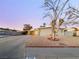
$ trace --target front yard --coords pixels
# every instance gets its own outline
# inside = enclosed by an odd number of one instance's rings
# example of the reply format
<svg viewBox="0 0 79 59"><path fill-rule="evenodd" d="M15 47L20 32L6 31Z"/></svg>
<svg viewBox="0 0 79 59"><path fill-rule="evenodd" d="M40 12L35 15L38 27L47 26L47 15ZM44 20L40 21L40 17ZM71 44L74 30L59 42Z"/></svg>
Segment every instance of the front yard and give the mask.
<svg viewBox="0 0 79 59"><path fill-rule="evenodd" d="M52 41L47 38L49 37L36 36L34 36L31 38L32 39L26 42L26 46L79 46L79 37L67 36L62 36L58 37L61 39L58 41Z"/></svg>

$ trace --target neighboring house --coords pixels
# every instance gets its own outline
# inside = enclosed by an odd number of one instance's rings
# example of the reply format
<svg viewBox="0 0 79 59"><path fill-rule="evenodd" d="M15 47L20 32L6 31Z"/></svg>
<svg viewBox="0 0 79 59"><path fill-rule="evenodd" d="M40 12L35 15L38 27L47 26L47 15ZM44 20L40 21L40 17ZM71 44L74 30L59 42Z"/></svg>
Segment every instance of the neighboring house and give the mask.
<svg viewBox="0 0 79 59"><path fill-rule="evenodd" d="M21 32L16 30L5 28L0 28L0 35L21 35Z"/></svg>
<svg viewBox="0 0 79 59"><path fill-rule="evenodd" d="M74 28L76 27L73 27L74 31L74 35L77 36L79 36L79 28L78 27Z"/></svg>

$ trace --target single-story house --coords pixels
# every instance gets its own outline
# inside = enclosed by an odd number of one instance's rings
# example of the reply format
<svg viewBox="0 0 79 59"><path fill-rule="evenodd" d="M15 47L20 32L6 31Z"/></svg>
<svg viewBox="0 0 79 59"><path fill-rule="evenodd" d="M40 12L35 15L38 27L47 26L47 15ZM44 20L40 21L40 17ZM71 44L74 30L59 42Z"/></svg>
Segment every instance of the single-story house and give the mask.
<svg viewBox="0 0 79 59"><path fill-rule="evenodd" d="M50 27L41 27L36 29L35 30L35 35L43 36L47 36L53 33L52 30L52 28Z"/></svg>
<svg viewBox="0 0 79 59"><path fill-rule="evenodd" d="M31 32L32 36L33 35L46 36L48 36L54 33L52 32L52 30L53 32L52 27L39 27L41 28L37 28L32 31ZM79 31L78 27L76 31L75 28L59 28L59 30L57 34L59 35L72 36L74 35L75 32L77 37L78 35L79 37Z"/></svg>
<svg viewBox="0 0 79 59"><path fill-rule="evenodd" d="M14 30L12 29L4 28L0 28L0 35L21 35L22 34L21 31Z"/></svg>

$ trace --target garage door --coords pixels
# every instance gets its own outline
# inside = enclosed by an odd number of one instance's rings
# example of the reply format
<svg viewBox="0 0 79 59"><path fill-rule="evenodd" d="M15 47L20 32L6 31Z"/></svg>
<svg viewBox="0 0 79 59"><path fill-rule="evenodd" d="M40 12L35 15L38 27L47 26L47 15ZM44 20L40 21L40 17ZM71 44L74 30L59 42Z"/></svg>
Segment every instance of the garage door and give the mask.
<svg viewBox="0 0 79 59"><path fill-rule="evenodd" d="M40 32L40 36L47 36L51 34L52 34L52 30L50 29L41 29Z"/></svg>

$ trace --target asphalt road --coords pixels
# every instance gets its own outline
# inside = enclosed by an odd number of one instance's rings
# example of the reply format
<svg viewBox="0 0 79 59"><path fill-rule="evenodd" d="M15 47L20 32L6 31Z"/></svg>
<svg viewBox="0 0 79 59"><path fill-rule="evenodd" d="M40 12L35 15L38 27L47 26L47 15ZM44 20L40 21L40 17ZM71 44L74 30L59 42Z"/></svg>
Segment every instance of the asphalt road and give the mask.
<svg viewBox="0 0 79 59"><path fill-rule="evenodd" d="M0 58L4 59L2 58L9 59L24 59L25 57L25 43L24 42L30 39L30 36L12 36L10 37L0 38Z"/></svg>
<svg viewBox="0 0 79 59"><path fill-rule="evenodd" d="M24 46L28 44L25 44L30 41L32 42L34 42L30 40L32 39L31 36L11 36L9 37L0 38L0 59L25 59L25 56L42 56L40 55L45 56L70 56L70 57L74 56L78 56L79 59L79 48L28 48ZM42 42L40 39L41 43L38 41L38 45L39 43L42 44L43 43L43 39ZM36 38L33 39L36 41ZM76 43L78 41L79 42L77 39ZM46 44L46 41L45 42Z"/></svg>

